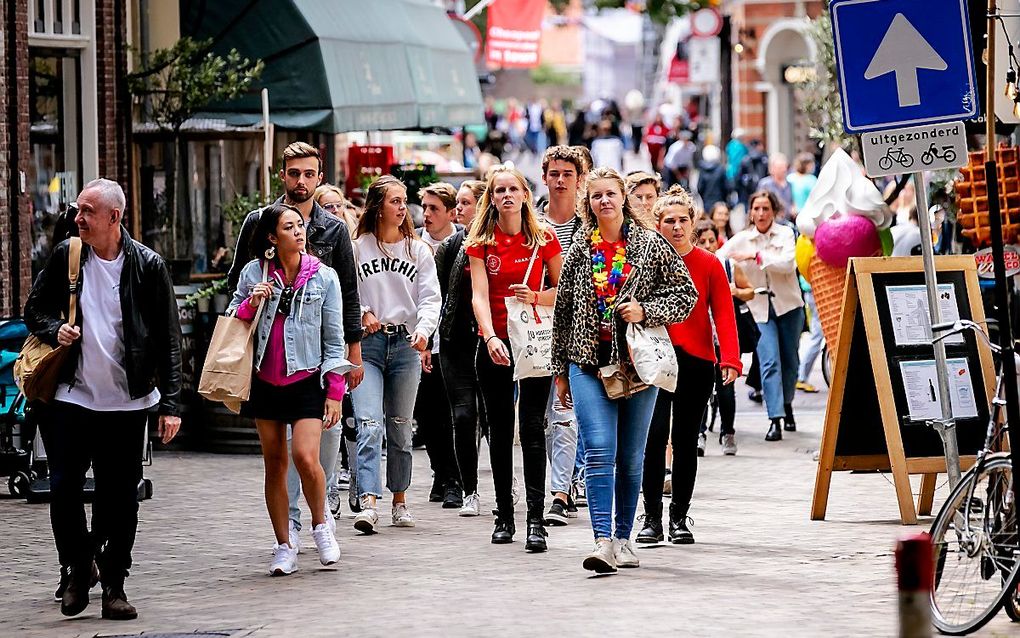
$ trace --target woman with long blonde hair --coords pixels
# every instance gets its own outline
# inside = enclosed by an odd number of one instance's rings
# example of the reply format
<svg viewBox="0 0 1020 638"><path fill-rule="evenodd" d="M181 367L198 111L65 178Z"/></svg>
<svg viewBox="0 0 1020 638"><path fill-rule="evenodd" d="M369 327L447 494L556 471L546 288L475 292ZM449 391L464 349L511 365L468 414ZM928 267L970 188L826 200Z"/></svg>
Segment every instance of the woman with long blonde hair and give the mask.
<svg viewBox="0 0 1020 638"><path fill-rule="evenodd" d="M392 494L392 526L414 528L415 522L405 503L405 491L410 486L412 464L411 445L411 423L421 370L419 353L425 350L438 322L440 306L440 293L434 258L428 246L416 236L407 207L407 188L393 176L383 176L370 186L367 193L365 211L359 222L354 241L365 337L362 342L365 378L352 394L357 429L357 483L361 510L355 518L354 527L365 534L374 533L379 520L375 502L382 497L381 454L384 426L387 440L387 486Z"/></svg>
<svg viewBox="0 0 1020 638"><path fill-rule="evenodd" d="M473 308L479 336L476 358L476 372L489 424L490 458L498 511L491 542L500 544L512 542L515 531L512 496L515 383L513 377L513 358L508 345L507 310L504 298L513 297L524 303L550 306L554 303L562 259L560 246L555 234L540 222L535 211L532 194L521 172L506 166L498 166L491 170L465 245L470 269ZM526 378L518 382L517 405L528 511L526 551L547 550L546 533L543 522L546 466L544 416L550 390L548 378ZM546 270L552 287L542 291L543 275Z"/></svg>
<svg viewBox="0 0 1020 638"><path fill-rule="evenodd" d="M608 366L633 367L625 339L627 323L640 323L650 328L683 321L697 302L697 292L682 259L661 235L647 227L631 208L623 178L612 168L596 168L588 174L585 201L580 211L585 226L576 235L564 262L555 305L552 356L557 392L563 405L573 405L585 454L585 470L588 506L595 539L595 549L584 559L583 568L600 573L615 573L618 567L638 567L640 563L630 543L641 480L645 445L658 390L652 386L624 398L610 399L600 377L600 368Z"/></svg>

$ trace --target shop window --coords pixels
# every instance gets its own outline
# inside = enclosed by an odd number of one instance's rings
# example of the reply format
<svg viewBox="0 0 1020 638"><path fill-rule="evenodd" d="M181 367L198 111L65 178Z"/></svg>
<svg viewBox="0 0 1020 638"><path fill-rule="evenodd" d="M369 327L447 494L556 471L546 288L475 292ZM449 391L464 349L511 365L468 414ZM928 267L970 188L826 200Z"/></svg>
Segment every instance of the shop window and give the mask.
<svg viewBox="0 0 1020 638"><path fill-rule="evenodd" d="M81 186L81 171L79 61L76 53L31 50L29 64L29 90L30 144L31 160L28 173L28 184L31 195L33 218L33 274L37 273L48 257L54 244L64 238L53 236L58 226L65 227L60 218L66 211L69 203L74 201Z"/></svg>

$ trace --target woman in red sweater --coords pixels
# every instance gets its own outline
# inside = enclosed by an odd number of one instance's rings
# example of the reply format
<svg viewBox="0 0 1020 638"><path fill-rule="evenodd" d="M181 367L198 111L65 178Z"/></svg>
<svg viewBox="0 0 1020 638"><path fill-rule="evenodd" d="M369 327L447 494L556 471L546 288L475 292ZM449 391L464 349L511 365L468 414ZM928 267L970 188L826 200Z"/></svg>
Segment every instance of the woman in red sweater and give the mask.
<svg viewBox="0 0 1020 638"><path fill-rule="evenodd" d="M689 525L688 514L697 472L697 447L701 421L713 388L717 361L713 336L713 321L716 327L721 357L720 367L724 383L731 384L739 375L741 366L734 310L729 283L722 263L711 253L693 244L693 199L683 188L675 186L656 202L653 211L659 231L682 257L698 292L697 303L687 319L668 328L678 361L678 392L672 393L660 389L646 445L643 480L645 516L644 526L635 540L640 543L663 542L662 499L666 445L670 435L670 415L672 411L672 499L669 510L669 540L675 544L690 544L695 541Z"/></svg>

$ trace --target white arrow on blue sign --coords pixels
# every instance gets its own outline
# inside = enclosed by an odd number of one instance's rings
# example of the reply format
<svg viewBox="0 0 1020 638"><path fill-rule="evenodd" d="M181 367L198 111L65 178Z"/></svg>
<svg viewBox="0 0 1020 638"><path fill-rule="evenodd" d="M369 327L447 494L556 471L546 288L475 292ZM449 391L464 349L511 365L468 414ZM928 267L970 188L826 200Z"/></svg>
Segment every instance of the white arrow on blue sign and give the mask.
<svg viewBox="0 0 1020 638"><path fill-rule="evenodd" d="M979 105L976 93L974 65L966 0L832 0L830 9L845 129L849 134L947 121L972 119L978 115Z"/></svg>

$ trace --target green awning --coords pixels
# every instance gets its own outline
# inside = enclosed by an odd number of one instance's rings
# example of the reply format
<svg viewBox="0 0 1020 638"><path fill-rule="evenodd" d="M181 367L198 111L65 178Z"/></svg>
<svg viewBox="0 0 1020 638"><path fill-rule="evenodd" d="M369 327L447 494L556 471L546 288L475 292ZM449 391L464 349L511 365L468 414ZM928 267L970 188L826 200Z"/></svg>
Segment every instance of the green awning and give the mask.
<svg viewBox="0 0 1020 638"><path fill-rule="evenodd" d="M257 85L269 89L271 120L280 127L335 133L344 131L379 130L462 126L484 122L482 99L471 53L443 11L425 0L273 0L218 0L214 2L182 1L182 34L200 38L214 38L214 50L221 55L234 47L244 56L265 61L265 69ZM249 125L261 119L261 99L257 93L204 110L234 125Z"/></svg>

